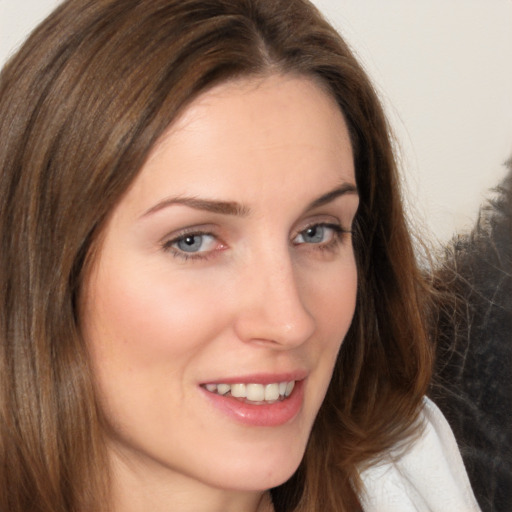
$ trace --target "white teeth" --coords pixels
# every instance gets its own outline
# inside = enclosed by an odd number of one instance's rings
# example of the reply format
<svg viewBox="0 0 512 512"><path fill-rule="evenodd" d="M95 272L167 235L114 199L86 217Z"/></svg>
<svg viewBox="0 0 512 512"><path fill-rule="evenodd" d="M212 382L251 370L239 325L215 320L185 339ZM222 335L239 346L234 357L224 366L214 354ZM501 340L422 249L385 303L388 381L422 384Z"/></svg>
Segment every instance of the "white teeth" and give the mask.
<svg viewBox="0 0 512 512"><path fill-rule="evenodd" d="M231 387L230 385L226 384L217 384L217 393L221 395L225 395L226 394L230 391Z"/></svg>
<svg viewBox="0 0 512 512"><path fill-rule="evenodd" d="M267 384L251 383L238 383L229 385L224 383L214 384L206 384L205 388L210 392L222 395L226 395L230 393L232 397L239 398L244 398L252 402L274 402L290 396L295 386L295 381L283 382Z"/></svg>
<svg viewBox="0 0 512 512"><path fill-rule="evenodd" d="M231 385L231 395L234 397L238 397L243 398L247 397L246 389L246 385L242 383L243 384L235 384Z"/></svg>
<svg viewBox="0 0 512 512"><path fill-rule="evenodd" d="M247 399L251 401L263 401L265 398L265 392L264 385L251 383L252 384L247 384L246 389L247 395Z"/></svg>
<svg viewBox="0 0 512 512"><path fill-rule="evenodd" d="M265 386L264 394L265 398L265 401L273 401L278 400L279 396L279 384L269 384Z"/></svg>

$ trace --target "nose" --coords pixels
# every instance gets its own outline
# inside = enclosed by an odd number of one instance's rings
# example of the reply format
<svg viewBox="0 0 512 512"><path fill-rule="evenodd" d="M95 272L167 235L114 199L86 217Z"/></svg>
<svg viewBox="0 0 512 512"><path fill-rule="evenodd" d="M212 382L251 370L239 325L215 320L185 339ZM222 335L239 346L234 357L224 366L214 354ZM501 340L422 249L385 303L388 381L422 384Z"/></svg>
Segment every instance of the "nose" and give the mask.
<svg viewBox="0 0 512 512"><path fill-rule="evenodd" d="M300 345L311 337L315 329L315 319L306 307L304 301L307 291L301 284L289 254L279 256L275 253L267 257L259 257L257 263L246 265L243 273L243 277L239 282L238 292L237 311L235 322L235 330L238 337L243 341L268 345L275 349L289 349Z"/></svg>

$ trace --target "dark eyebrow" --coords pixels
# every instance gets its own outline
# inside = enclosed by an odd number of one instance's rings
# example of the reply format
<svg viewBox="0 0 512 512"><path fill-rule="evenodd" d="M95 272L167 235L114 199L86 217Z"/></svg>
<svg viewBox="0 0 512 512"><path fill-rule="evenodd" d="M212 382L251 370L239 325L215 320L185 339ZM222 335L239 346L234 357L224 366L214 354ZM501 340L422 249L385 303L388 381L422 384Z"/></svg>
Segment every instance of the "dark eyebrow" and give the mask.
<svg viewBox="0 0 512 512"><path fill-rule="evenodd" d="M214 213L242 217L249 215L251 209L234 201L222 201L183 196L176 197L166 198L149 209L141 216L144 217L175 204L184 205L193 209L202 210ZM357 194L357 188L353 184L346 183L341 186L323 195L309 204L305 211L317 208L334 200L338 197L347 194Z"/></svg>
<svg viewBox="0 0 512 512"><path fill-rule="evenodd" d="M344 195L349 194L354 195L358 195L357 187L350 183L345 183L337 188L323 195L311 203L306 210L314 209L320 207L333 201L337 198Z"/></svg>

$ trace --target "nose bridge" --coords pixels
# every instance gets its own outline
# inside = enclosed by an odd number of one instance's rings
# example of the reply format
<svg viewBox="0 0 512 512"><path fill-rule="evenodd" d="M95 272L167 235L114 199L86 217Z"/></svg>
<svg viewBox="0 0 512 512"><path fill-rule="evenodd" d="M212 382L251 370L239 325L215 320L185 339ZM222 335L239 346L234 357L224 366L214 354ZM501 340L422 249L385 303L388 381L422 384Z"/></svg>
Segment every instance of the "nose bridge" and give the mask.
<svg viewBox="0 0 512 512"><path fill-rule="evenodd" d="M314 319L308 310L304 301L304 294L306 290L302 289L298 273L287 247L273 248L269 246L265 246L253 256L253 262L245 267L243 282L241 289L241 300L236 323L239 337L246 341L268 342L276 346L289 347L300 345L311 336L315 328Z"/></svg>

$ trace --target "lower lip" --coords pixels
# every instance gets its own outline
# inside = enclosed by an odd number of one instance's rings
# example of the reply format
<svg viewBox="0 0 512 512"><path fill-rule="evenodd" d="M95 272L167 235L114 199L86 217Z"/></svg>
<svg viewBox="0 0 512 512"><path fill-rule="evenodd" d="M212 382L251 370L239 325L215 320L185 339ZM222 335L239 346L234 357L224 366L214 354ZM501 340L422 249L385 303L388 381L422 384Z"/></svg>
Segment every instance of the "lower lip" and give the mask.
<svg viewBox="0 0 512 512"><path fill-rule="evenodd" d="M240 423L253 426L264 426L271 427L283 425L294 419L298 414L302 406L304 394L304 380L296 382L291 395L285 399L271 404L254 405L249 403L243 402L230 396L224 396L209 392L203 388L201 389L209 400L216 408L229 417Z"/></svg>

